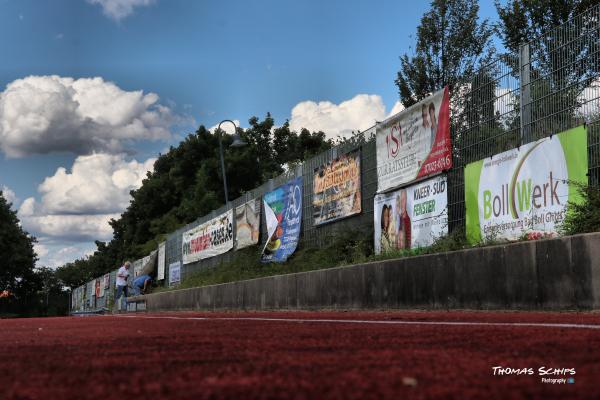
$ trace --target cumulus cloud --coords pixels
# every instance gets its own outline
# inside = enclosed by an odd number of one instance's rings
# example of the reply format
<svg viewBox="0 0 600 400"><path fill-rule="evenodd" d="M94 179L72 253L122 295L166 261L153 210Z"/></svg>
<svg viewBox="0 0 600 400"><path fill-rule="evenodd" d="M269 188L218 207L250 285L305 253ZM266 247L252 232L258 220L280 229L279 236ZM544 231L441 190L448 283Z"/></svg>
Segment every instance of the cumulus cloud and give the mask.
<svg viewBox="0 0 600 400"><path fill-rule="evenodd" d="M43 266L52 268L54 269L79 258L84 258L93 254L96 249L96 245L92 243L78 244L66 244L54 243L53 241L43 240L34 245L34 248L39 259L36 265L39 267Z"/></svg>
<svg viewBox="0 0 600 400"><path fill-rule="evenodd" d="M37 254L38 258L41 258L47 256L49 252L49 250L47 246L40 243L35 243L34 246L35 253Z"/></svg>
<svg viewBox="0 0 600 400"><path fill-rule="evenodd" d="M234 127L230 122L226 122L221 125L221 129L228 134L235 134ZM210 131L214 133L218 127L218 124L215 125L209 128L209 132ZM240 121L236 119L233 121L238 129L240 126Z"/></svg>
<svg viewBox="0 0 600 400"><path fill-rule="evenodd" d="M157 140L171 138L169 128L177 120L170 108L160 105L158 95L141 91L125 91L113 83L105 81L101 77L75 79L67 77L51 76L30 76L11 82L0 95L0 149L9 157L23 157L34 153L43 154L58 151L66 151L78 154L88 154L94 151L115 153L122 152L125 144L138 140Z"/></svg>
<svg viewBox="0 0 600 400"><path fill-rule="evenodd" d="M155 161L154 157L141 163L135 160L128 161L125 155L94 154L87 156L79 156L75 161L70 171L62 167L57 169L54 175L46 178L38 188L41 198L40 202L32 197L25 199L19 209L19 216L25 228L37 236L80 242L98 240L109 240L112 236L112 229L107 222L111 219L119 217L129 204L130 197L129 192L140 187L147 172L151 170Z"/></svg>
<svg viewBox="0 0 600 400"><path fill-rule="evenodd" d="M0 191L2 191L4 197L7 201L8 203L12 203L13 205L17 204L19 200L14 191L13 191L8 187L5 185L1 185L0 187Z"/></svg>
<svg viewBox="0 0 600 400"><path fill-rule="evenodd" d="M89 4L100 5L104 14L108 17L118 22L130 15L134 12L134 8L139 7L148 6L154 3L154 0L87 0Z"/></svg>
<svg viewBox="0 0 600 400"><path fill-rule="evenodd" d="M296 105L292 110L290 122L290 129L298 131L302 128L306 128L311 131L321 131L325 132L328 138L344 137L348 137L352 135L352 131L364 130L374 125L376 121L380 121L386 118L385 106L380 95L374 95L360 94L351 99L337 104L327 101L318 102L310 101L304 101Z"/></svg>
<svg viewBox="0 0 600 400"><path fill-rule="evenodd" d="M388 117L389 117L398 113L404 110L405 108L403 104L399 101L396 101L396 102L387 116Z"/></svg>

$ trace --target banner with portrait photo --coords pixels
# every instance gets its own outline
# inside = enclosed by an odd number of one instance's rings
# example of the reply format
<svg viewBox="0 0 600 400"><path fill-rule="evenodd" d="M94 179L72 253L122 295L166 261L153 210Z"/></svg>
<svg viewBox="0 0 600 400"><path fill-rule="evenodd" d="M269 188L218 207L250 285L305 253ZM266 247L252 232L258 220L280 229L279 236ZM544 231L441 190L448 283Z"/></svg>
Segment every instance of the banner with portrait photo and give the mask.
<svg viewBox="0 0 600 400"><path fill-rule="evenodd" d="M235 238L236 244L236 249L239 249L258 244L260 229L260 215L261 203L260 199L254 199L235 208L236 234Z"/></svg>
<svg viewBox="0 0 600 400"><path fill-rule="evenodd" d="M262 255L261 261L266 263L271 262L284 262L295 250L299 241L302 213L302 178L299 177L291 181L264 195L263 202L265 209L265 217L267 224L268 237Z"/></svg>
<svg viewBox="0 0 600 400"><path fill-rule="evenodd" d="M452 151L450 135L449 114L449 91L447 87L418 103L378 124L376 128L376 138L378 193L393 189L421 178L439 173L450 168L452 164Z"/></svg>
<svg viewBox="0 0 600 400"><path fill-rule="evenodd" d="M374 241L375 253L379 254L395 250L429 246L438 238L448 233L447 190L447 183L446 176L442 175L390 193L376 195L374 201L374 212L375 234Z"/></svg>
<svg viewBox="0 0 600 400"><path fill-rule="evenodd" d="M323 165L314 170L313 185L313 210L314 226L337 220L360 213L361 211L361 159L359 150L355 150Z"/></svg>
<svg viewBox="0 0 600 400"><path fill-rule="evenodd" d="M187 231L183 235L182 242L183 264L191 263L225 253L233 248L233 209L228 211L209 221Z"/></svg>

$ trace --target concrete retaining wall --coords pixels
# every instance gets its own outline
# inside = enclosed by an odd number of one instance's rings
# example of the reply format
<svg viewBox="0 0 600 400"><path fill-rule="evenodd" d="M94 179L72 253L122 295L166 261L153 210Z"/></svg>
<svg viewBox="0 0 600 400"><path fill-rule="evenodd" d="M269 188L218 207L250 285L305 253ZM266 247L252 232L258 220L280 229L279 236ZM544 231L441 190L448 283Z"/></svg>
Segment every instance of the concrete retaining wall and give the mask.
<svg viewBox="0 0 600 400"><path fill-rule="evenodd" d="M131 302L144 303L147 311L174 310L204 310L335 309L442 308L491 309L583 309L600 308L600 233L595 233L555 239L526 242L349 266L309 272L269 277L232 283L153 294L130 299Z"/></svg>

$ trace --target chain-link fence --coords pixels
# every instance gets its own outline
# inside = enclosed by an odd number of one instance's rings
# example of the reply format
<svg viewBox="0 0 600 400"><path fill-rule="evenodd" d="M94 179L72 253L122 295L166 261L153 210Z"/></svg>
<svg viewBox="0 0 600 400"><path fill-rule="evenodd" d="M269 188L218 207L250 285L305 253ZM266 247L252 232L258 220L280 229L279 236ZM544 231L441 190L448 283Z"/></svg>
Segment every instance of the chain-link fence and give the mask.
<svg viewBox="0 0 600 400"><path fill-rule="evenodd" d="M568 22L522 45L519 54L502 55L453 89L451 95L451 134L453 142L453 167L448 172L448 200L449 230L463 229L465 221L464 186L464 167L470 163L585 123L588 127L588 151L590 183L600 185L600 4ZM339 232L357 231L367 234L373 231L373 216L374 198L377 189L375 129L371 128L358 137L308 160L293 170L266 183L224 206L169 235L166 244L166 258L165 285L169 284L169 264L182 261L182 233L248 201L261 196L296 176L303 176L303 213L301 242L303 246L321 246L329 241ZM361 188L362 212L355 216L318 226L313 224L313 176L316 169L339 156L358 149L361 154ZM234 250L222 255L182 266L181 280L200 269L216 266L237 256ZM267 236L264 213L262 212L260 242L264 245Z"/></svg>
<svg viewBox="0 0 600 400"><path fill-rule="evenodd" d="M449 230L463 229L465 222L464 187L464 167L470 163L585 123L588 127L590 182L600 184L600 6L596 6L572 20L521 46L520 53L503 55L478 70L475 74L453 89L451 96L451 134L453 142L453 166L448 172L448 184ZM275 179L225 206L170 235L167 244L167 264L181 260L181 240L183 232L251 199L262 195L295 176L303 176L303 214L301 243L305 246L321 246L330 241L337 233L352 231L368 234L373 231L373 201L377 190L375 128L363 132L363 137L331 149L306 161L296 170ZM361 151L361 167L362 212L358 215L323 225L314 226L313 209L313 178L315 169L340 156L355 150ZM199 269L217 265L236 256L235 251L182 267L182 278ZM264 215L261 226L261 241L264 246L266 238Z"/></svg>

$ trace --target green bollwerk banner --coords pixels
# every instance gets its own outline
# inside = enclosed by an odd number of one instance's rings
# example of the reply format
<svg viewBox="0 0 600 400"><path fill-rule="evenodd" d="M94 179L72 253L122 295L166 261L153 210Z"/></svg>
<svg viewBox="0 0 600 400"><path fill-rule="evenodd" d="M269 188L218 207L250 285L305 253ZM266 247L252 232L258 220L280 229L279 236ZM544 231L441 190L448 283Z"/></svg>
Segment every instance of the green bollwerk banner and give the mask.
<svg viewBox="0 0 600 400"><path fill-rule="evenodd" d="M466 231L469 242L476 243L486 240L504 239L513 240L531 232L540 232L555 235L564 219L568 204L582 201L574 183L587 183L588 162L587 153L587 133L584 125L550 137L544 138L509 151L469 164L465 168L465 185Z"/></svg>

